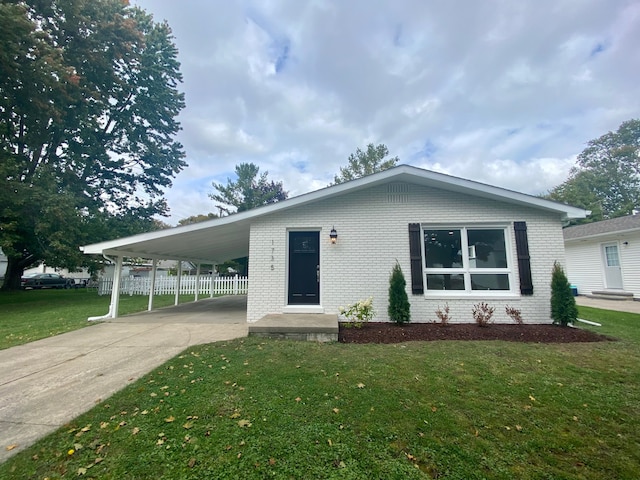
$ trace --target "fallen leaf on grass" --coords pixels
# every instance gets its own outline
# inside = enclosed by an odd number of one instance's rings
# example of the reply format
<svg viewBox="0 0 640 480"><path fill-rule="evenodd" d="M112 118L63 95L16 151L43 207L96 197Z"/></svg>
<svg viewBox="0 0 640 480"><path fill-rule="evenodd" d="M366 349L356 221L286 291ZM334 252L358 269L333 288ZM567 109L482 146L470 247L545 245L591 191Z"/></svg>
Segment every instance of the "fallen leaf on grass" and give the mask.
<svg viewBox="0 0 640 480"><path fill-rule="evenodd" d="M300 402L302 400L301 397L296 397L295 400L296 402Z"/></svg>
<svg viewBox="0 0 640 480"><path fill-rule="evenodd" d="M168 423L174 422L175 421L175 417L174 416L170 416L166 418L165 417L165 422Z"/></svg>
<svg viewBox="0 0 640 480"><path fill-rule="evenodd" d="M519 425L516 425L515 427L518 432L521 432L523 429L523 427Z"/></svg>
<svg viewBox="0 0 640 480"><path fill-rule="evenodd" d="M87 468L81 467L79 469L78 467L77 474L78 476L82 476L86 474L87 472Z"/></svg>
<svg viewBox="0 0 640 480"><path fill-rule="evenodd" d="M531 395L529 395L529 399L532 401L536 401L536 399Z"/></svg>
<svg viewBox="0 0 640 480"><path fill-rule="evenodd" d="M333 409L332 411L337 414L338 414L340 410L337 408L333 408Z"/></svg>
<svg viewBox="0 0 640 480"><path fill-rule="evenodd" d="M357 384L357 388L361 389L365 387L365 384L360 382L360 383Z"/></svg>
<svg viewBox="0 0 640 480"><path fill-rule="evenodd" d="M184 429L191 429L193 426L193 422L191 421L187 421L183 426Z"/></svg>
<svg viewBox="0 0 640 480"><path fill-rule="evenodd" d="M270 458L269 461L269 465L275 465L276 461L274 458Z"/></svg>
<svg viewBox="0 0 640 480"><path fill-rule="evenodd" d="M136 427L132 430L132 435L136 435L140 432L140 428Z"/></svg>
<svg viewBox="0 0 640 480"><path fill-rule="evenodd" d="M252 423L248 420L244 419L237 422L240 427L247 427L247 428L252 426Z"/></svg>
<svg viewBox="0 0 640 480"><path fill-rule="evenodd" d="M189 468L193 468L194 467L196 463L196 460L193 456L188 462L188 466Z"/></svg>

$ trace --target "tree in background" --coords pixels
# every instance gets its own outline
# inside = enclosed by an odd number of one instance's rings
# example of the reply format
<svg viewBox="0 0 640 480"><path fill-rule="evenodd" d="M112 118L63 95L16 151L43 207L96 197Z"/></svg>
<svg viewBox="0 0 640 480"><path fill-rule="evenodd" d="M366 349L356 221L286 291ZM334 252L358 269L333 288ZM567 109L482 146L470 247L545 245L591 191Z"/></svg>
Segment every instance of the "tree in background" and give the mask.
<svg viewBox="0 0 640 480"><path fill-rule="evenodd" d="M364 152L359 148L349 156L347 166L340 168L340 174L334 177L334 184L339 184L394 167L399 161L398 156L385 160L383 159L389 155L388 148L383 144L375 146L371 143Z"/></svg>
<svg viewBox="0 0 640 480"><path fill-rule="evenodd" d="M201 222L217 218L219 216L211 212L207 214L203 214L193 215L178 221L178 225L183 226Z"/></svg>
<svg viewBox="0 0 640 480"><path fill-rule="evenodd" d="M566 326L569 324L575 324L578 313L576 303L569 283L565 273L561 265L555 261L552 272L551 289L551 317L554 323Z"/></svg>
<svg viewBox="0 0 640 480"><path fill-rule="evenodd" d="M184 106L184 96L176 89L181 77L170 29L166 23L154 23L150 15L119 0L77 0L70 2L44 1L36 2L0 2L0 183L0 246L9 259L3 289L19 289L22 270L40 261L60 267L75 268L87 260L79 253L79 245L156 228L152 216L168 211L161 189L171 185L172 178L185 166L183 148L173 138L180 128L175 118Z"/></svg>
<svg viewBox="0 0 640 480"><path fill-rule="evenodd" d="M410 322L411 317L410 310L410 305L406 289L406 281L399 263L396 261L390 276L388 313L390 320L400 325Z"/></svg>
<svg viewBox="0 0 640 480"><path fill-rule="evenodd" d="M220 203L216 206L223 212L229 214L241 212L287 199L289 193L284 191L282 182L268 181L268 171L259 175L259 167L252 163L241 163L234 168L238 179L234 182L228 177L226 185L213 182L213 186L219 193L209 194L210 199Z"/></svg>
<svg viewBox="0 0 640 480"><path fill-rule="evenodd" d="M587 221L595 221L627 215L637 206L640 198L640 119L632 119L621 124L616 132L611 132L591 141L578 157L577 165L571 170L569 179L549 192L547 198L591 210L592 213Z"/></svg>

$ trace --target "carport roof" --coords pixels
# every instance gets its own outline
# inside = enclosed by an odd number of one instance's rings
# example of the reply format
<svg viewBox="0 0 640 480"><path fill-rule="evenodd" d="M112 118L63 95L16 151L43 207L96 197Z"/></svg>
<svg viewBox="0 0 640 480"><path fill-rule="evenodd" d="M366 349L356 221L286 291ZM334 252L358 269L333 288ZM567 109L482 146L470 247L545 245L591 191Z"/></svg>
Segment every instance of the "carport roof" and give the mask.
<svg viewBox="0 0 640 480"><path fill-rule="evenodd" d="M406 182L449 191L455 193L465 194L557 213L561 219L583 218L589 213L582 209L509 190L418 168L406 165L402 165L348 182L328 187L279 202L221 218L184 226L127 237L80 247L85 254L98 254L159 259L183 260L206 263L220 263L226 260L248 256L250 225L254 219L295 207L315 202L331 196L338 196L379 185L394 182Z"/></svg>

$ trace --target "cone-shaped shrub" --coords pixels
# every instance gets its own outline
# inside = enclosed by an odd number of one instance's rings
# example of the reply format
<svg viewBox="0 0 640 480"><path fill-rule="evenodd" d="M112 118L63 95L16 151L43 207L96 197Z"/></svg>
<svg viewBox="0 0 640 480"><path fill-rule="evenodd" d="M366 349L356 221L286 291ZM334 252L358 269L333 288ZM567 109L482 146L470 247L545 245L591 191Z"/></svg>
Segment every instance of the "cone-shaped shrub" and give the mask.
<svg viewBox="0 0 640 480"><path fill-rule="evenodd" d="M390 276L388 314L390 319L397 324L402 324L410 322L411 317L410 310L410 306L406 289L406 283L404 275L398 262L397 261Z"/></svg>
<svg viewBox="0 0 640 480"><path fill-rule="evenodd" d="M574 296L567 278L561 265L556 261L552 270L551 291L551 317L554 323L564 326L575 323L578 314Z"/></svg>

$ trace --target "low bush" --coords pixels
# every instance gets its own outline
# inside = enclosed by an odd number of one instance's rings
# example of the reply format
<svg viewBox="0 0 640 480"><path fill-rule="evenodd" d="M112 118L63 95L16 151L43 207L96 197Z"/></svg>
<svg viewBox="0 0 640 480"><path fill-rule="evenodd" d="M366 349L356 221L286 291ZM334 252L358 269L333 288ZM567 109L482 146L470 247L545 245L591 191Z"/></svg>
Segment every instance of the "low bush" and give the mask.
<svg viewBox="0 0 640 480"><path fill-rule="evenodd" d="M347 305L346 307L339 307L340 314L346 318L349 326L360 328L366 323L372 320L375 315L375 311L373 307L373 297L367 298L369 299L361 300L351 305Z"/></svg>
<svg viewBox="0 0 640 480"><path fill-rule="evenodd" d="M445 303L444 309L441 309L439 305L438 308L435 312L435 313L439 320L440 325L443 326L447 326L453 317L449 314L450 310L448 303Z"/></svg>
<svg viewBox="0 0 640 480"><path fill-rule="evenodd" d="M485 302L480 303L475 305L472 310L473 316L475 321L479 327L487 327L493 322L492 318L495 310L495 308L490 306Z"/></svg>

